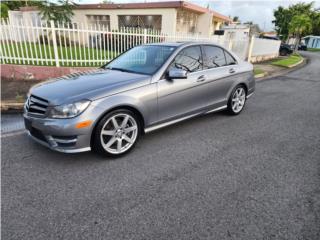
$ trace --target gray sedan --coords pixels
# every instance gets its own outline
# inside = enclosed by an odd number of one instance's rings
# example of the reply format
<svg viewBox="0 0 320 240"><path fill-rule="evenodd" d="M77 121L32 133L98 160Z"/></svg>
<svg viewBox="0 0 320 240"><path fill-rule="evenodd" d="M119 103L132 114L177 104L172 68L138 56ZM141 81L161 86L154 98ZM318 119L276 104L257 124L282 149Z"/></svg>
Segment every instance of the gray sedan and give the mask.
<svg viewBox="0 0 320 240"><path fill-rule="evenodd" d="M243 110L247 98L254 92L255 84L252 65L240 59L235 55L222 47L211 43L185 43L167 43L151 44L134 47L99 69L93 72L76 74L48 81L35 86L30 91L25 106L24 116L26 129L31 137L38 142L54 150L68 153L72 153L92 150L111 156L120 156L130 151L134 147L140 135L198 115L222 110L226 110L232 115L237 115Z"/></svg>

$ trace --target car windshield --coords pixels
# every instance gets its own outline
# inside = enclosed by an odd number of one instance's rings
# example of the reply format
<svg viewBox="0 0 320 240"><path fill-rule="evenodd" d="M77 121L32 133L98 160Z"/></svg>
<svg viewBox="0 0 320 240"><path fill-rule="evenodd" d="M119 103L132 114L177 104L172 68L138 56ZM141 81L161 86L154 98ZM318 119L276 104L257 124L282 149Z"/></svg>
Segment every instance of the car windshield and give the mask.
<svg viewBox="0 0 320 240"><path fill-rule="evenodd" d="M126 52L120 56L104 66L105 69L109 69L128 72L151 75L155 73L164 63L173 52L176 48L172 46L148 45L146 46L138 46L131 49Z"/></svg>

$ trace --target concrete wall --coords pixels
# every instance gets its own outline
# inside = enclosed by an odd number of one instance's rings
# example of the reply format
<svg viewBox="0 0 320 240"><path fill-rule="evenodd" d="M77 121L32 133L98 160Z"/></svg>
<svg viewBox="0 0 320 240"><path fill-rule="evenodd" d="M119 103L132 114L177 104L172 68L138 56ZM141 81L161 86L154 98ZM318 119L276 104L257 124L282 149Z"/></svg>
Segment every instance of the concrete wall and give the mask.
<svg viewBox="0 0 320 240"><path fill-rule="evenodd" d="M279 56L279 50L281 42L281 41L265 39L257 38L255 38L254 41L253 47L252 49L251 62L259 62L275 58Z"/></svg>
<svg viewBox="0 0 320 240"><path fill-rule="evenodd" d="M209 37L212 30L211 26L212 20L212 15L209 13L205 13L200 15L199 14L197 26L197 31L201 36L202 37Z"/></svg>

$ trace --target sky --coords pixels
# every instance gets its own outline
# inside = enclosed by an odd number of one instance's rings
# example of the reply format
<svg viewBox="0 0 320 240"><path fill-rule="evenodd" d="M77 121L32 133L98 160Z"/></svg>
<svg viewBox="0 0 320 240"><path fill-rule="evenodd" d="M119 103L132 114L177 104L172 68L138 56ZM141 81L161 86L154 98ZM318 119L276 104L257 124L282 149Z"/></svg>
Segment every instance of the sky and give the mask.
<svg viewBox="0 0 320 240"><path fill-rule="evenodd" d="M227 16L239 16L240 21L244 22L251 21L259 25L262 30L267 31L271 31L274 29L274 25L272 24L273 16L273 10L280 6L287 7L291 4L302 2L311 2L311 0L259 0L209 0L188 0L188 1L205 7L209 4L210 8L218 12ZM75 2L80 4L89 3L101 3L103 0L74 0ZM142 2L147 2L144 0L111 0L112 2L117 3ZM316 8L320 8L320 0L316 0L314 5ZM149 2L160 1L162 0L146 0ZM164 0L169 1L171 0Z"/></svg>

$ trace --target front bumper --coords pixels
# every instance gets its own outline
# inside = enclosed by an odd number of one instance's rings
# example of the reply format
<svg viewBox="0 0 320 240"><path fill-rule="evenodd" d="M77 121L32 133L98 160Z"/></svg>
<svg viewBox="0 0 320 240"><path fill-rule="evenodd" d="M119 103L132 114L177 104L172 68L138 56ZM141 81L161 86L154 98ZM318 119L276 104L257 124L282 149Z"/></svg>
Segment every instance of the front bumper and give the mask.
<svg viewBox="0 0 320 240"><path fill-rule="evenodd" d="M81 117L78 117L70 119L58 119L38 118L32 117L25 113L24 116L25 126L29 136L34 140L39 143L53 150L66 153L74 153L87 151L91 151L90 142L91 138L92 126L87 128L83 128L79 129L75 128L76 124L81 121Z"/></svg>

